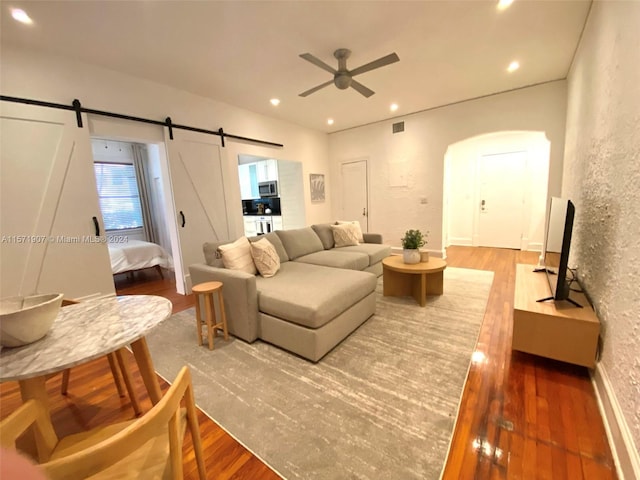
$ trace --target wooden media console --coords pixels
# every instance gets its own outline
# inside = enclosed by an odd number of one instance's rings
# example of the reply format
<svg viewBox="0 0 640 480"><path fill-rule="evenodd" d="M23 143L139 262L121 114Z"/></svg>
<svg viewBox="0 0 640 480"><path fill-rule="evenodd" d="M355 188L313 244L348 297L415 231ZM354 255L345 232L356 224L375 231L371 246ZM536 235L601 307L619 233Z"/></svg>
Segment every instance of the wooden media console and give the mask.
<svg viewBox="0 0 640 480"><path fill-rule="evenodd" d="M513 320L512 349L591 368L595 366L600 328L600 323L584 294L571 291L571 298L584 307L579 308L566 301L555 301L537 302L541 298L549 297L550 292L545 272L534 272L534 265L517 264Z"/></svg>

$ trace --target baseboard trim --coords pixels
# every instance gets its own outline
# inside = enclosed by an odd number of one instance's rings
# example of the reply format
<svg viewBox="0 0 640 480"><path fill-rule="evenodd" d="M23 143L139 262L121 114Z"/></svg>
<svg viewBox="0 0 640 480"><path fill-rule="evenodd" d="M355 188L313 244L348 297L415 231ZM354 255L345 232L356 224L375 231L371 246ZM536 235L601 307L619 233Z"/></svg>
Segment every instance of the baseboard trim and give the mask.
<svg viewBox="0 0 640 480"><path fill-rule="evenodd" d="M604 425L616 467L618 478L622 480L640 479L640 456L636 447L608 376L602 364L598 363L595 369L591 371L591 378L597 398L599 408L604 421Z"/></svg>
<svg viewBox="0 0 640 480"><path fill-rule="evenodd" d="M472 238L464 237L449 237L448 242L449 245L464 246L472 246L474 245L473 240Z"/></svg>

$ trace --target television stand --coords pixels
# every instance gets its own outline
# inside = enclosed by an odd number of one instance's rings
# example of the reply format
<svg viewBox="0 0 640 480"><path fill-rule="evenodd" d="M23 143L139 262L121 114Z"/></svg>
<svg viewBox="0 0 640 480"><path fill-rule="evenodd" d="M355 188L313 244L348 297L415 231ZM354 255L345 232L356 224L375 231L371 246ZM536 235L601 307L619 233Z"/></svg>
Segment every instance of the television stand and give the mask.
<svg viewBox="0 0 640 480"><path fill-rule="evenodd" d="M584 308L579 303L570 298L566 298L568 299L563 299L573 304L574 305L579 308ZM536 300L536 302L547 302L545 301L555 300L555 297L551 296L549 297L547 297Z"/></svg>
<svg viewBox="0 0 640 480"><path fill-rule="evenodd" d="M548 295L548 282L544 275L538 275L532 270L531 265L517 264L516 268L515 291L513 319L512 349L591 368L595 367L600 328L599 320L582 293L575 292L575 298L588 308L579 308L572 304L563 302L544 302L536 300Z"/></svg>

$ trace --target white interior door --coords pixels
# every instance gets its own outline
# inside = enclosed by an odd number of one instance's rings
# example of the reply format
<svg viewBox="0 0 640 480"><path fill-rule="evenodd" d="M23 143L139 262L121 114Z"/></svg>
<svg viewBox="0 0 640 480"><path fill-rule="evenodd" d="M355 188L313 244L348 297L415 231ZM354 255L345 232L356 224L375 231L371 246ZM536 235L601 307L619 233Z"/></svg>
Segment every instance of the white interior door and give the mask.
<svg viewBox="0 0 640 480"><path fill-rule="evenodd" d="M479 189L477 241L477 246L520 249L523 233L524 204L525 194L524 174L526 165L526 152L513 152L480 156L478 165L479 177Z"/></svg>
<svg viewBox="0 0 640 480"><path fill-rule="evenodd" d="M174 129L174 139L165 138L168 154L179 242L180 256L174 250L174 263L176 270L182 272L183 285L177 284L178 293L191 293L191 282L188 268L191 264L204 262L203 243L229 239L228 219L221 161L220 142L219 137Z"/></svg>
<svg viewBox="0 0 640 480"><path fill-rule="evenodd" d="M90 139L88 128L78 128L74 112L3 102L0 116L2 140L0 148L0 197L1 201L0 232L2 239L0 246L1 296L62 292L67 298L82 299L90 297L112 295L115 291L96 188ZM103 236L97 238L94 218Z"/></svg>
<svg viewBox="0 0 640 480"><path fill-rule="evenodd" d="M362 232L368 232L368 218L369 214L368 203L368 193L367 160L359 160L357 161L341 163L341 175L342 179L341 186L342 218L339 220L358 220L361 225Z"/></svg>

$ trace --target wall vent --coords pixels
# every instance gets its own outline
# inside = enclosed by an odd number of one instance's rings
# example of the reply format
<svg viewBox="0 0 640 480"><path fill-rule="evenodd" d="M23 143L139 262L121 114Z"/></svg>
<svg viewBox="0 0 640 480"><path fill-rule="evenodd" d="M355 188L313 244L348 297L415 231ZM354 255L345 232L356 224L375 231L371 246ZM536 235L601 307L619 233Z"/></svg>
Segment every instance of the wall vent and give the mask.
<svg viewBox="0 0 640 480"><path fill-rule="evenodd" d="M393 134L403 132L404 130L404 122L397 122L392 125L392 132Z"/></svg>

